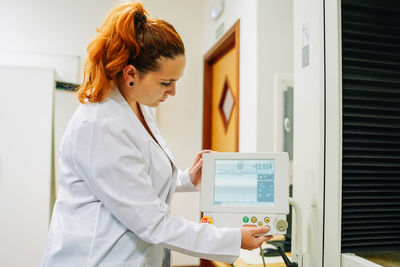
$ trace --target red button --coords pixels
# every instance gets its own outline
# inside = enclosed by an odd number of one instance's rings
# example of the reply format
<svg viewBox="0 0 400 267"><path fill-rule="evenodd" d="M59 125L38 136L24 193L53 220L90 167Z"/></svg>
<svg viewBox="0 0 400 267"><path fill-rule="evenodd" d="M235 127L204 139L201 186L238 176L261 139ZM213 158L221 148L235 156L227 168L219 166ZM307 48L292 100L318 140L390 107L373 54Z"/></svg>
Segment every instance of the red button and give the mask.
<svg viewBox="0 0 400 267"><path fill-rule="evenodd" d="M206 216L201 219L201 223L204 223L213 224L213 219L211 217L207 216Z"/></svg>

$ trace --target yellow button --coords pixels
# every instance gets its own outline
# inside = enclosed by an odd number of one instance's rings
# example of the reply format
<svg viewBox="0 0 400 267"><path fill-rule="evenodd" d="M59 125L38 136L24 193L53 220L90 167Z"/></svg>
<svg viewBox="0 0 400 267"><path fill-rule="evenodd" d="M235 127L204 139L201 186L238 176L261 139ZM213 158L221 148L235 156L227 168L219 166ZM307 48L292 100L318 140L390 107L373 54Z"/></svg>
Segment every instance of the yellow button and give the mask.
<svg viewBox="0 0 400 267"><path fill-rule="evenodd" d="M261 221L260 221L258 222L258 226L261 226L259 227L263 226L263 222Z"/></svg>
<svg viewBox="0 0 400 267"><path fill-rule="evenodd" d="M265 217L264 220L264 222L268 224L270 222L270 218L269 217Z"/></svg>
<svg viewBox="0 0 400 267"><path fill-rule="evenodd" d="M253 216L251 219L252 224L253 223L256 223L257 222L257 218Z"/></svg>

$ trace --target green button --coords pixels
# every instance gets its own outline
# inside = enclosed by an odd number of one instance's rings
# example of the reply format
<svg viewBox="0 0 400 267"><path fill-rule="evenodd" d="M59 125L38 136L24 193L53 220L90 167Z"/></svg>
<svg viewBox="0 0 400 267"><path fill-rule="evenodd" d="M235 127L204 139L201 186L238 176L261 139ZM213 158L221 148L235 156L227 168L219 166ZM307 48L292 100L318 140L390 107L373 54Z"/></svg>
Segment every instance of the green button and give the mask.
<svg viewBox="0 0 400 267"><path fill-rule="evenodd" d="M243 218L243 222L245 223L249 222L249 218L246 216L244 217Z"/></svg>

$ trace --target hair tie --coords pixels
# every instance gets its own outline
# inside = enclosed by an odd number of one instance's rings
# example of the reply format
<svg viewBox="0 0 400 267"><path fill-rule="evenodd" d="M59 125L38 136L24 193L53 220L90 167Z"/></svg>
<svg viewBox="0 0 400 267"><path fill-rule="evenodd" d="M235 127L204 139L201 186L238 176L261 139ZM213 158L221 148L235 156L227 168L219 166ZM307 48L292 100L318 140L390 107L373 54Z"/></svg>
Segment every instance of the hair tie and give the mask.
<svg viewBox="0 0 400 267"><path fill-rule="evenodd" d="M135 24L136 24L140 23L138 22L145 23L147 19L145 15L141 13L136 13L134 19Z"/></svg>

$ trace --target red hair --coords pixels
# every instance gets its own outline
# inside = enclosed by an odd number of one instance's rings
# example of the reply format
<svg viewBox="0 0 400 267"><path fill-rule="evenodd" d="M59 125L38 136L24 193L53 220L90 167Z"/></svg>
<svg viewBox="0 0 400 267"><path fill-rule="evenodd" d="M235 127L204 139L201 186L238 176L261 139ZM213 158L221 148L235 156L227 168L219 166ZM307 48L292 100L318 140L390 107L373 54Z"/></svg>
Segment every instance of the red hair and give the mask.
<svg viewBox="0 0 400 267"><path fill-rule="evenodd" d="M164 57L172 59L180 55L184 55L185 51L183 43L179 35L171 24L163 20L148 18L148 14L141 3L128 3L119 5L110 12L105 21L98 31L98 35L91 42L87 47L88 57L85 63L83 82L77 93L80 103L99 102L106 98L115 85L117 77L121 74L126 65L131 64L141 73L145 73L149 71L156 71L159 67L157 59Z"/></svg>

